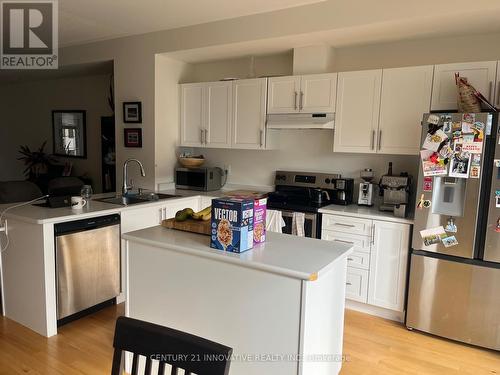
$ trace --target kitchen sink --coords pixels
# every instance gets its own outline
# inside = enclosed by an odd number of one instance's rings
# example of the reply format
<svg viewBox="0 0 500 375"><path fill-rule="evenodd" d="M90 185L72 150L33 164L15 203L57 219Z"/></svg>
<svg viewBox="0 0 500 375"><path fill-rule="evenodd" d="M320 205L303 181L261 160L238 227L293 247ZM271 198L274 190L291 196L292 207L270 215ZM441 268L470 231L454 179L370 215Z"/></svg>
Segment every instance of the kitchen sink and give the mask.
<svg viewBox="0 0 500 375"><path fill-rule="evenodd" d="M154 201L163 200L179 197L178 195L167 194L157 193L144 193L142 194L133 195L125 196L118 196L107 198L95 199L96 201L118 205L126 206L130 205L146 203Z"/></svg>

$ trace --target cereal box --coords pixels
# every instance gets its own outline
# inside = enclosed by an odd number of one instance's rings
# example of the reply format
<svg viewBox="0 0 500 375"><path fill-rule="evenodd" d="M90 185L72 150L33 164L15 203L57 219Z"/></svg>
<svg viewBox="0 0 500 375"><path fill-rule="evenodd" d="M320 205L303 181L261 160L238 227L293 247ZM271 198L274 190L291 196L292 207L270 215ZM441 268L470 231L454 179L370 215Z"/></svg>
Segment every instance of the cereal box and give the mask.
<svg viewBox="0 0 500 375"><path fill-rule="evenodd" d="M226 193L228 196L240 199L250 199L254 200L254 244L257 244L265 242L266 236L266 223L267 201L266 194L261 192L257 192L242 190L237 190Z"/></svg>
<svg viewBox="0 0 500 375"><path fill-rule="evenodd" d="M226 197L212 200L211 227L211 247L217 249L230 252L240 253L252 248L254 237L253 229L254 221L254 199L245 199L230 197Z"/></svg>
<svg viewBox="0 0 500 375"><path fill-rule="evenodd" d="M259 199L255 199L254 202L254 244L257 244L265 242L266 236L266 224L267 202L267 198L263 198Z"/></svg>

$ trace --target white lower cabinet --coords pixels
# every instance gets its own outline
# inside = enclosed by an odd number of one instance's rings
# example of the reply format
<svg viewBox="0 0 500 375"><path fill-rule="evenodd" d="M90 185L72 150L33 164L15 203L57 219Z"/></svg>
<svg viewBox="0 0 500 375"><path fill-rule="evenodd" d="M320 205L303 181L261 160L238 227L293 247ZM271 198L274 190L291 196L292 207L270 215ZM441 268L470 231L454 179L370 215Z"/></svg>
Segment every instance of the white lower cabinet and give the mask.
<svg viewBox="0 0 500 375"><path fill-rule="evenodd" d="M382 308L399 312L403 312L406 283L406 277L409 248L411 225L377 220L363 219L340 215L323 214L322 239L342 243L354 245L354 250L348 257L348 261L346 285L346 298L355 301Z"/></svg>
<svg viewBox="0 0 500 375"><path fill-rule="evenodd" d="M410 235L409 225L389 222L378 221L374 221L374 239L371 253L368 298L368 303L377 306L398 311L403 311L406 282L406 275Z"/></svg>

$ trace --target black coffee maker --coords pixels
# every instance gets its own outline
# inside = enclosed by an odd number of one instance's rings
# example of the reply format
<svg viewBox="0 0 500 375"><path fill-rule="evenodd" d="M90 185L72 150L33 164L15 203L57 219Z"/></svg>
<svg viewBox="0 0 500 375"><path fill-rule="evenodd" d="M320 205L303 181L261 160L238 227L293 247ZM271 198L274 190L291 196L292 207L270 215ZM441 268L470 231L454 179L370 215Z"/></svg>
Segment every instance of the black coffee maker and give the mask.
<svg viewBox="0 0 500 375"><path fill-rule="evenodd" d="M333 193L331 197L331 203L341 205L348 205L353 203L354 187L354 179L348 178L339 178L332 181L333 189Z"/></svg>

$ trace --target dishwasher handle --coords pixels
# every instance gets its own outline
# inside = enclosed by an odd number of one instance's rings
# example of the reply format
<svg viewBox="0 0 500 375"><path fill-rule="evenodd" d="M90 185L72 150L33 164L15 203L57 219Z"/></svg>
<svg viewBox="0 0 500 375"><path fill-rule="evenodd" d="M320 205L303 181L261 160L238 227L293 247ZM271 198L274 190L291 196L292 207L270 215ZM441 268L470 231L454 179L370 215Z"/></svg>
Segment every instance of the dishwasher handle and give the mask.
<svg viewBox="0 0 500 375"><path fill-rule="evenodd" d="M60 236L73 233L96 229L109 226L118 225L120 224L120 215L116 214L111 215L103 216L68 222L57 224L54 226L54 230L55 236Z"/></svg>

